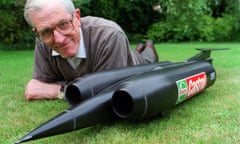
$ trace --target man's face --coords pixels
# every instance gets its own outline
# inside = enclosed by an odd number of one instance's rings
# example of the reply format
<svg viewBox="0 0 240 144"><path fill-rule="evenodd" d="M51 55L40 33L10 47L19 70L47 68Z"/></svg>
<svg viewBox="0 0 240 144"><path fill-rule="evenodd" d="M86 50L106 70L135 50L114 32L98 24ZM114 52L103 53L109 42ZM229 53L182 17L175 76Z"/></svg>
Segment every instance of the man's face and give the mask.
<svg viewBox="0 0 240 144"><path fill-rule="evenodd" d="M61 54L63 56L67 58L73 57L77 52L80 44L80 29L79 31L80 23L80 10L76 9L74 13L72 14L67 13L61 6L53 5L49 5L51 6L44 7L41 11L37 12L31 12L30 17L34 26L34 31L43 35L43 34L48 33L49 36L48 39L42 39L42 40L47 46ZM66 32L64 27L66 22L68 24L68 28Z"/></svg>

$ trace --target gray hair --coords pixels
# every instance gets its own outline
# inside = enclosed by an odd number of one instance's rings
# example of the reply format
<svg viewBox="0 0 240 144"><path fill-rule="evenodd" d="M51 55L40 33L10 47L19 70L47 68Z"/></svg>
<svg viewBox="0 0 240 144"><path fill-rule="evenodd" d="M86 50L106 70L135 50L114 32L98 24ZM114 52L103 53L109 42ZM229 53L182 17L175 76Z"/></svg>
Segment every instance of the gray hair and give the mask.
<svg viewBox="0 0 240 144"><path fill-rule="evenodd" d="M30 12L39 12L44 6L48 5L48 2L50 1L44 0L27 0L25 4L24 13L24 17L26 21L30 26L34 27L32 22L31 21L30 16ZM49 0L51 1L55 1L63 6L63 7L68 13L72 14L74 12L75 8L74 4L72 0Z"/></svg>

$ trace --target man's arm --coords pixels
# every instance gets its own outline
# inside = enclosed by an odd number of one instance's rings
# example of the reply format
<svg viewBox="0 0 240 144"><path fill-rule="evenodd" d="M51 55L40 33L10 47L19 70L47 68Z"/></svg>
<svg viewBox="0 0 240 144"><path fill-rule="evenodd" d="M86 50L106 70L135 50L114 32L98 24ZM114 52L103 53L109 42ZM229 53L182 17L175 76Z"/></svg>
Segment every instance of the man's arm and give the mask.
<svg viewBox="0 0 240 144"><path fill-rule="evenodd" d="M62 84L57 82L59 77L54 68L56 68L57 67L54 62L51 55L51 50L45 46L42 42L37 39L36 38L36 43L34 53L34 64L33 77L28 83L26 86L25 92L25 96L27 100L48 99L54 99L58 98L58 94Z"/></svg>
<svg viewBox="0 0 240 144"><path fill-rule="evenodd" d="M55 84L42 82L38 80L34 79L33 79L28 82L28 83L25 90L25 96L27 100L31 100L44 99L56 99L58 98L58 94L61 88L61 85L59 84Z"/></svg>

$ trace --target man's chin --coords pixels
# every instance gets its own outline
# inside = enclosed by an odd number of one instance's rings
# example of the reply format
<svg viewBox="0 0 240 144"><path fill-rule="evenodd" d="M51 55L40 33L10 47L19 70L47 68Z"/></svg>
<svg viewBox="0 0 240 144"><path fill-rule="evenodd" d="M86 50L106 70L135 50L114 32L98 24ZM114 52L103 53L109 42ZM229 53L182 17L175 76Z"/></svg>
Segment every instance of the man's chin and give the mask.
<svg viewBox="0 0 240 144"><path fill-rule="evenodd" d="M72 49L68 48L64 48L66 49L59 49L59 54L64 57L66 58L70 58L74 57L77 53L77 50Z"/></svg>

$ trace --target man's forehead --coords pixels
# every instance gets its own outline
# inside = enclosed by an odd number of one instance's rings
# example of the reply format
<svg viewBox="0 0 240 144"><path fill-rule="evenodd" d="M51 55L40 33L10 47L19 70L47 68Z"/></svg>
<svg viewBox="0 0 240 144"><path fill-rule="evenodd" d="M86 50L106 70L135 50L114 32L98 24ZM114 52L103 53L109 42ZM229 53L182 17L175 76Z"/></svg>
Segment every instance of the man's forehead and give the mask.
<svg viewBox="0 0 240 144"><path fill-rule="evenodd" d="M61 12L65 12L65 10L64 5L57 0L41 0L36 6L35 8L33 7L34 8L30 11L30 15L31 13L35 13L33 15L38 14L45 15L43 14L47 15L44 13L50 13L56 11ZM38 9L34 9L36 8Z"/></svg>
<svg viewBox="0 0 240 144"><path fill-rule="evenodd" d="M70 14L63 8L46 7L37 12L32 12L30 16L33 24L37 29L41 28L40 29L47 27L51 27L49 26L54 25L58 23L63 20L67 19Z"/></svg>

